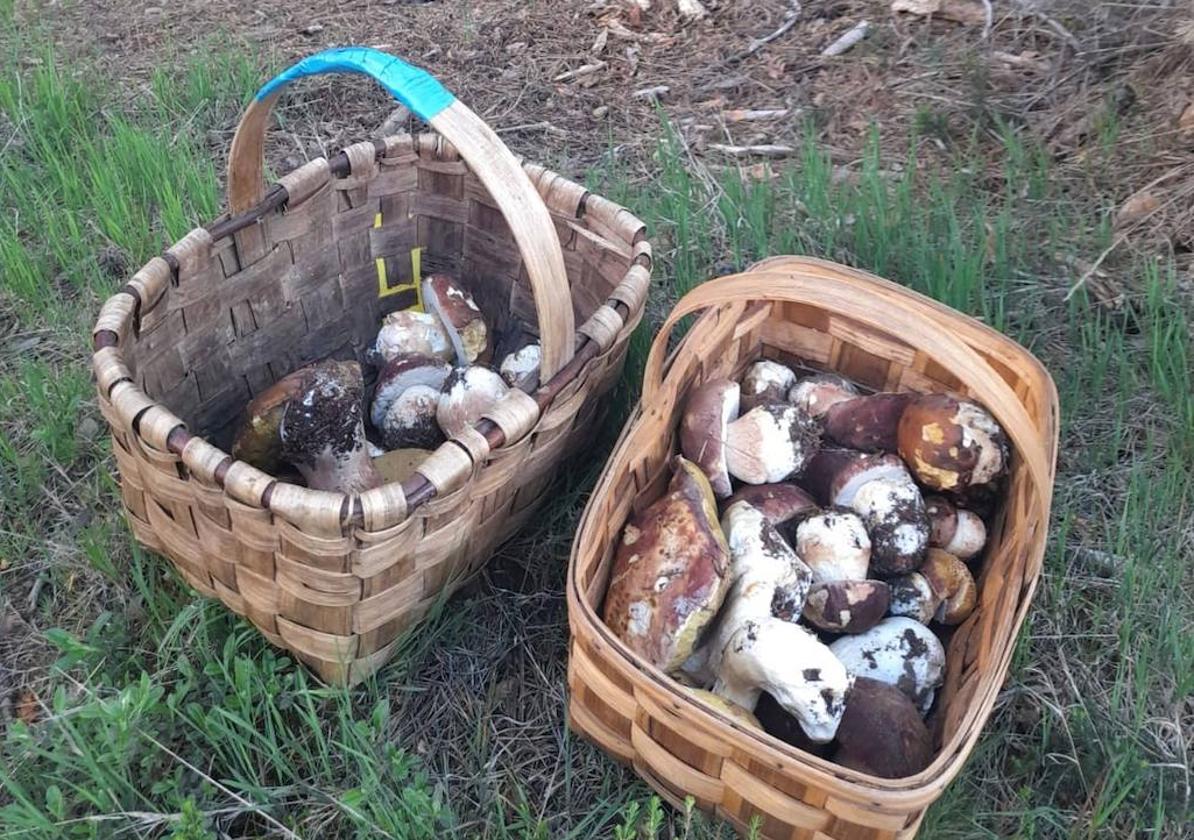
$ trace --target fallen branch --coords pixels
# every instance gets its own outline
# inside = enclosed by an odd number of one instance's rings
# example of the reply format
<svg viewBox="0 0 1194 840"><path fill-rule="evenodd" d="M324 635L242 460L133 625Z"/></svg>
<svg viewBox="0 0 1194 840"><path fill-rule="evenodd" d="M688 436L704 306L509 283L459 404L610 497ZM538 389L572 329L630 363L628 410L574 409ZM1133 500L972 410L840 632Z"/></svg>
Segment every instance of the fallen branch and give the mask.
<svg viewBox="0 0 1194 840"><path fill-rule="evenodd" d="M795 24L801 13L801 6L798 0L790 0L788 10L785 14L785 19L778 28L768 35L752 40L745 51L738 55L729 59L727 63L735 64L755 54L765 46L788 32Z"/></svg>
<svg viewBox="0 0 1194 840"><path fill-rule="evenodd" d="M790 146L778 144L762 144L743 146L710 143L707 147L711 150L739 158L745 157L758 156L776 158L789 156L796 153L796 149Z"/></svg>
<svg viewBox="0 0 1194 840"><path fill-rule="evenodd" d="M565 71L552 79L556 82L564 82L592 74L606 67L608 62L602 61L598 61L593 63L587 64L573 70Z"/></svg>
<svg viewBox="0 0 1194 840"><path fill-rule="evenodd" d="M722 120L729 123L778 119L785 118L791 113L791 109L731 109L721 113Z"/></svg>

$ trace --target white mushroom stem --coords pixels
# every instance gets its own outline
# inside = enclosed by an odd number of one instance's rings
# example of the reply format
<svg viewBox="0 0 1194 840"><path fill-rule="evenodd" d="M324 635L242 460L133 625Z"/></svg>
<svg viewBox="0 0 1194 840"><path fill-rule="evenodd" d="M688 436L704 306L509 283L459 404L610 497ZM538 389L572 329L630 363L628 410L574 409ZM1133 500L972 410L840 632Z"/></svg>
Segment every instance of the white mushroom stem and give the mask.
<svg viewBox="0 0 1194 840"><path fill-rule="evenodd" d="M747 622L732 635L725 649L713 692L747 709L754 708L762 691L766 691L786 710L795 717L807 736L814 742L826 743L834 737L845 709L845 699L853 680L839 660L813 634L796 624L769 617L761 620Z"/></svg>

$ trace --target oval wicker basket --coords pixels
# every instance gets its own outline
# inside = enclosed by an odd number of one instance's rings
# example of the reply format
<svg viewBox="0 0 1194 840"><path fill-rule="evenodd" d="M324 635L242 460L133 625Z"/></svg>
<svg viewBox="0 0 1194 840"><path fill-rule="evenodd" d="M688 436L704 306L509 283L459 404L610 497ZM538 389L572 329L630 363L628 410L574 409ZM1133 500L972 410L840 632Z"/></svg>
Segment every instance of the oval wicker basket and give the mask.
<svg viewBox="0 0 1194 840"><path fill-rule="evenodd" d="M758 264L746 273L707 282L681 300L656 338L646 368L642 401L629 420L583 514L573 548L567 582L571 637L569 667L569 724L619 760L627 763L674 805L691 795L699 805L745 831L754 817L761 821L762 836L790 840L881 840L914 837L925 811L957 773L974 746L1005 677L1015 641L1038 580L1046 539L1057 437L1057 395L1051 379L1039 362L1019 345L974 320L886 280L825 261L780 256ZM932 765L916 776L892 781L849 770L734 722L637 657L602 623L599 614L617 541L629 515L660 497L667 482L680 413L689 389L713 377L736 377L759 356L837 372L877 390L946 390L984 402L1007 430L1015 448L1006 497L994 521L979 580L980 594L977 611L948 638L947 676L930 721L938 750ZM682 316L704 310L665 363L669 332Z"/></svg>
<svg viewBox="0 0 1194 840"><path fill-rule="evenodd" d="M559 461L587 442L601 396L620 376L629 337L642 315L652 259L643 224L626 210L539 166L520 164L486 125L425 73L372 49L349 48L313 55L265 86L244 114L233 143L228 172L230 215L192 232L146 265L102 307L93 337L99 405L111 428L125 511L135 537L148 548L168 556L191 586L250 619L270 641L292 651L327 681L355 683L388 659L400 634L486 560L535 511ZM316 359L363 357L385 313L412 305L416 275L441 270L463 277L496 331L538 336L543 352L541 387L532 395L515 389L472 429L438 447L408 480L353 495L317 491L279 480L225 454L235 424L248 399L283 375ZM332 158L312 160L266 191L262 175L262 147L270 109L286 82L309 74L338 71L371 74L438 132L355 144Z"/></svg>

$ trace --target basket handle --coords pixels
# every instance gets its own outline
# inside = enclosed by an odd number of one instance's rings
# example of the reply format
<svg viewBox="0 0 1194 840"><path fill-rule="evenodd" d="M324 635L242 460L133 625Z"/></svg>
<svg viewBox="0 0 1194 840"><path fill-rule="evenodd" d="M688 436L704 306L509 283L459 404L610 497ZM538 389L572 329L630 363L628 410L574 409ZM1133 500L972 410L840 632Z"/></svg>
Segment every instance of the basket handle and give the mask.
<svg viewBox="0 0 1194 840"><path fill-rule="evenodd" d="M826 261L789 256L753 270L708 281L689 292L679 301L653 341L644 372L642 404L650 405L659 399L669 336L679 319L698 310L730 303L765 301L810 304L836 312L893 335L917 350L937 358L946 358L1001 424L1017 448L1041 497L1047 501L1051 494L1051 453L1047 450L1041 434L1011 387L976 351L943 328L925 330L925 320L938 314L928 300L922 303L915 294L893 284L890 291L870 275ZM686 352L687 340L677 349L674 363ZM919 311L913 315L907 311L907 303L911 300Z"/></svg>
<svg viewBox="0 0 1194 840"><path fill-rule="evenodd" d="M233 139L228 162L228 204L233 216L247 211L264 199L265 189L263 166L264 136L272 107L287 84L302 77L328 73L355 73L369 76L454 145L501 210L520 250L533 291L540 330L542 381L548 381L572 358L575 341L575 321L563 255L553 221L544 202L517 159L482 119L460 102L429 73L386 53L366 47L343 47L308 56L263 85L243 115Z"/></svg>

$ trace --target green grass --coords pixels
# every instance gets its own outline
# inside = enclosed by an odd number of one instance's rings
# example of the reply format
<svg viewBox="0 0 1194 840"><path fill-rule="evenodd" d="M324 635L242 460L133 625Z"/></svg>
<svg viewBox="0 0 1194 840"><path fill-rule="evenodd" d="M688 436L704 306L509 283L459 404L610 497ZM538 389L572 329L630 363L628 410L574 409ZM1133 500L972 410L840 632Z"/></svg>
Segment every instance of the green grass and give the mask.
<svg viewBox="0 0 1194 840"><path fill-rule="evenodd" d="M255 60L220 55L154 74L144 95L127 107L12 22L10 8L0 5L0 600L18 606L33 627L30 656L56 664L38 680L39 722L11 722L0 746L0 835L31 838L137 836L438 837L729 836L717 822L660 808L641 783L565 732L560 705L566 628L562 597L563 557L594 466L568 477L542 523L496 558L490 576L436 613L374 680L352 691L324 688L216 603L194 597L161 560L134 548L124 526L86 367L87 338L97 305L138 265L221 207L220 187L205 131L228 126L264 72ZM1190 527L1194 514L1194 395L1191 390L1190 302L1167 264L1148 263L1132 269L1138 292L1125 312L1106 313L1080 292L1066 305L1052 255L1061 250L1090 257L1109 242L1106 226L1091 222L1032 143L1006 128L997 149L975 142L939 172L916 167L917 136L902 160L881 154L877 135L848 179L839 178L826 151L810 138L796 163L762 184L729 172L699 177L678 142L661 142L649 181L612 167L590 174L591 183L646 218L660 258L658 308L703 280L772 253L805 253L841 260L899 280L1002 328L1042 356L1057 376L1065 428L1045 573L1005 690L975 755L926 820L924 837L1181 836L1189 819L1190 697L1194 682ZM646 327L635 336L622 396L633 395L650 336ZM41 581L37 603L26 604L32 581ZM502 698L522 690L513 711Z"/></svg>

